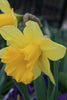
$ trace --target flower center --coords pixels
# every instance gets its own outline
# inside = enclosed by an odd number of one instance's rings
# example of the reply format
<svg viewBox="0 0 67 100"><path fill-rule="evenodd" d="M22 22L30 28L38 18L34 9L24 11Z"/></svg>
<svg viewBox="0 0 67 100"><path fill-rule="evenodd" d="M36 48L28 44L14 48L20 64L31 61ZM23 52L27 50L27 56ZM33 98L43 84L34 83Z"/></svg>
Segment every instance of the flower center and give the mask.
<svg viewBox="0 0 67 100"><path fill-rule="evenodd" d="M27 47L22 50L25 56L25 60L29 62L28 63L26 67L28 68L31 67L31 68L35 66L34 65L38 59L41 54L41 51L39 45L31 44L30 43Z"/></svg>

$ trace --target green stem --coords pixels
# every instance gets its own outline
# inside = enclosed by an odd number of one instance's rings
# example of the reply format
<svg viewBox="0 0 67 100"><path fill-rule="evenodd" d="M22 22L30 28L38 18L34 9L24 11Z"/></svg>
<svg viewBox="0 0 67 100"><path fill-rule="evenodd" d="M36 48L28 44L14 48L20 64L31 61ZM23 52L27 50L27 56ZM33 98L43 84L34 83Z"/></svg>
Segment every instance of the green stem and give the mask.
<svg viewBox="0 0 67 100"><path fill-rule="evenodd" d="M40 77L39 77L35 80L34 81L35 92L36 94L37 100L47 100L47 92L45 84L44 79L41 73Z"/></svg>
<svg viewBox="0 0 67 100"><path fill-rule="evenodd" d="M24 100L30 100L30 98L26 85L22 83L18 83L14 80L13 80L19 91L24 98Z"/></svg>
<svg viewBox="0 0 67 100"><path fill-rule="evenodd" d="M55 95L54 100L58 100L58 79L59 67L59 61L55 61L57 62L54 62L54 77L56 84L57 85L53 87L55 87L55 94L54 92Z"/></svg>
<svg viewBox="0 0 67 100"><path fill-rule="evenodd" d="M17 19L18 23L23 20L23 17L24 15L15 14Z"/></svg>
<svg viewBox="0 0 67 100"><path fill-rule="evenodd" d="M51 99L49 100L58 100L58 78L59 66L59 62L57 61L58 62L54 62L54 69L53 74L54 72L54 77L56 85L54 85L51 96Z"/></svg>
<svg viewBox="0 0 67 100"><path fill-rule="evenodd" d="M66 100L67 100L67 94L65 99Z"/></svg>
<svg viewBox="0 0 67 100"><path fill-rule="evenodd" d="M58 100L58 76L59 66L59 62L58 61L56 62L51 62L52 67L51 65L52 68L50 69L52 70L54 74L54 78L56 83L56 86L53 85L50 81L49 79L48 82L48 96L47 94L48 99L46 100Z"/></svg>
<svg viewBox="0 0 67 100"><path fill-rule="evenodd" d="M52 91L53 89L53 84L48 77L48 87L47 96L47 100L50 100ZM50 64L51 68L50 68L53 73L53 65L54 65L53 61L50 61Z"/></svg>
<svg viewBox="0 0 67 100"><path fill-rule="evenodd" d="M42 25L40 28L44 36L45 35L47 34L44 32L44 29Z"/></svg>

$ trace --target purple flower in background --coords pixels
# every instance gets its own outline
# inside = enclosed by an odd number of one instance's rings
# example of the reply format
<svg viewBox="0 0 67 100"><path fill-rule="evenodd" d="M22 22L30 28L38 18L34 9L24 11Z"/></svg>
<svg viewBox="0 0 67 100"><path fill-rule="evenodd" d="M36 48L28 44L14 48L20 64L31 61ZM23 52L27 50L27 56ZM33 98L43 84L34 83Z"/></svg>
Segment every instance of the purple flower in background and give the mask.
<svg viewBox="0 0 67 100"><path fill-rule="evenodd" d="M45 81L46 87L48 87L48 78L46 76Z"/></svg>
<svg viewBox="0 0 67 100"><path fill-rule="evenodd" d="M19 99L22 100L24 100L24 98Z"/></svg>
<svg viewBox="0 0 67 100"><path fill-rule="evenodd" d="M16 100L17 92L18 90L15 84L14 85L14 91L13 100Z"/></svg>
<svg viewBox="0 0 67 100"><path fill-rule="evenodd" d="M48 79L46 75L44 73L43 75L45 82L46 87L48 87Z"/></svg>
<svg viewBox="0 0 67 100"><path fill-rule="evenodd" d="M43 75L45 82L46 87L48 88L48 78L44 73ZM60 82L58 85L59 90L61 87Z"/></svg>
<svg viewBox="0 0 67 100"><path fill-rule="evenodd" d="M4 96L3 100L5 100L9 99L9 98L12 94L14 91L13 87L11 90L10 88L10 91Z"/></svg>
<svg viewBox="0 0 67 100"><path fill-rule="evenodd" d="M31 99L34 100L38 100L35 98Z"/></svg>
<svg viewBox="0 0 67 100"><path fill-rule="evenodd" d="M61 94L58 98L58 100L65 100L67 94L65 93L63 94Z"/></svg>
<svg viewBox="0 0 67 100"><path fill-rule="evenodd" d="M29 94L32 94L34 91L34 87L32 87L28 84L27 86Z"/></svg>
<svg viewBox="0 0 67 100"><path fill-rule="evenodd" d="M59 90L61 88L61 84L59 82L58 86Z"/></svg>

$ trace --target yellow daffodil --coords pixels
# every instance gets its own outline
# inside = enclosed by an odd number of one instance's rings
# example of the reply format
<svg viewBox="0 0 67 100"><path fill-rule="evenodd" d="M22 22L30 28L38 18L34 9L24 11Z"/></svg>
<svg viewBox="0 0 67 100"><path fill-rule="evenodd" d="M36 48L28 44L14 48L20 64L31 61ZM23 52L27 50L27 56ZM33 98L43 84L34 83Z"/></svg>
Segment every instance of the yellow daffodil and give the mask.
<svg viewBox="0 0 67 100"><path fill-rule="evenodd" d="M16 15L13 11L13 9L11 9L9 4L7 0L0 0L0 10L5 14L0 14L0 27L2 27L6 25L12 25L17 26L17 22Z"/></svg>
<svg viewBox="0 0 67 100"><path fill-rule="evenodd" d="M15 78L17 82L22 82L26 84L30 83L30 82L38 77L41 73L42 72L43 72L49 77L53 84L55 84L55 82L53 76L51 72L50 67L49 59L53 61L59 60L60 59L64 57L66 50L67 49L63 46L59 44L54 42L50 39L48 38L44 38L44 37L41 31L39 26L36 22L30 21L29 20L26 24L26 27L24 28L23 35L20 31L20 30L13 26L6 26L0 29L0 32L2 36L6 41L7 39L7 43L8 47L4 48L5 49L0 50L0 54L1 60L3 63L6 63L5 72L6 70L7 75L12 76L13 76L14 80Z"/></svg>

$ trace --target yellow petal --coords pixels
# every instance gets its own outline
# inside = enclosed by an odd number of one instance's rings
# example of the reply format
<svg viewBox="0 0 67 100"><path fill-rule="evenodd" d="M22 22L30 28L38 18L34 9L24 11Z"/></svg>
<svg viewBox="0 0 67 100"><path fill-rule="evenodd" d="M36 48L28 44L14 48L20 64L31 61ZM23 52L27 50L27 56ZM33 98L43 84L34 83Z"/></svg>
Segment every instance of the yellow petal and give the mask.
<svg viewBox="0 0 67 100"><path fill-rule="evenodd" d="M26 44L27 41L24 40L24 36L23 35L19 29L13 26L5 26L2 28L0 28L0 33L5 40L7 40L7 44L10 46L17 48L23 48Z"/></svg>
<svg viewBox="0 0 67 100"><path fill-rule="evenodd" d="M38 64L35 64L34 68L33 69L34 75L34 79L38 78L39 77L41 73L41 69L39 68Z"/></svg>
<svg viewBox="0 0 67 100"><path fill-rule="evenodd" d="M58 60L64 57L66 50L66 48L64 46L52 41L53 40L47 39L49 38L44 38L44 39L40 45L41 45L41 50L46 54L47 58L48 58L54 61Z"/></svg>
<svg viewBox="0 0 67 100"><path fill-rule="evenodd" d="M0 58L4 55L5 49L6 48L4 48L0 50Z"/></svg>
<svg viewBox="0 0 67 100"><path fill-rule="evenodd" d="M0 0L0 10L5 13L7 13L5 14L11 13L11 9L9 4L7 0Z"/></svg>
<svg viewBox="0 0 67 100"><path fill-rule="evenodd" d="M42 54L38 61L38 63L40 67L41 70L49 77L53 84L55 84L55 82L52 74L50 69L50 65L48 60L46 56Z"/></svg>
<svg viewBox="0 0 67 100"><path fill-rule="evenodd" d="M13 8L11 12L14 22L14 24L17 28L17 20L16 15L13 10Z"/></svg>
<svg viewBox="0 0 67 100"><path fill-rule="evenodd" d="M14 25L15 23L14 22L14 18L13 20L12 14L0 14L0 27L2 27L8 25Z"/></svg>
<svg viewBox="0 0 67 100"><path fill-rule="evenodd" d="M32 42L34 41L36 43L43 39L43 35L38 24L36 22L32 21L28 21L27 23L26 21L26 27L24 28L24 32L23 32L25 37Z"/></svg>

